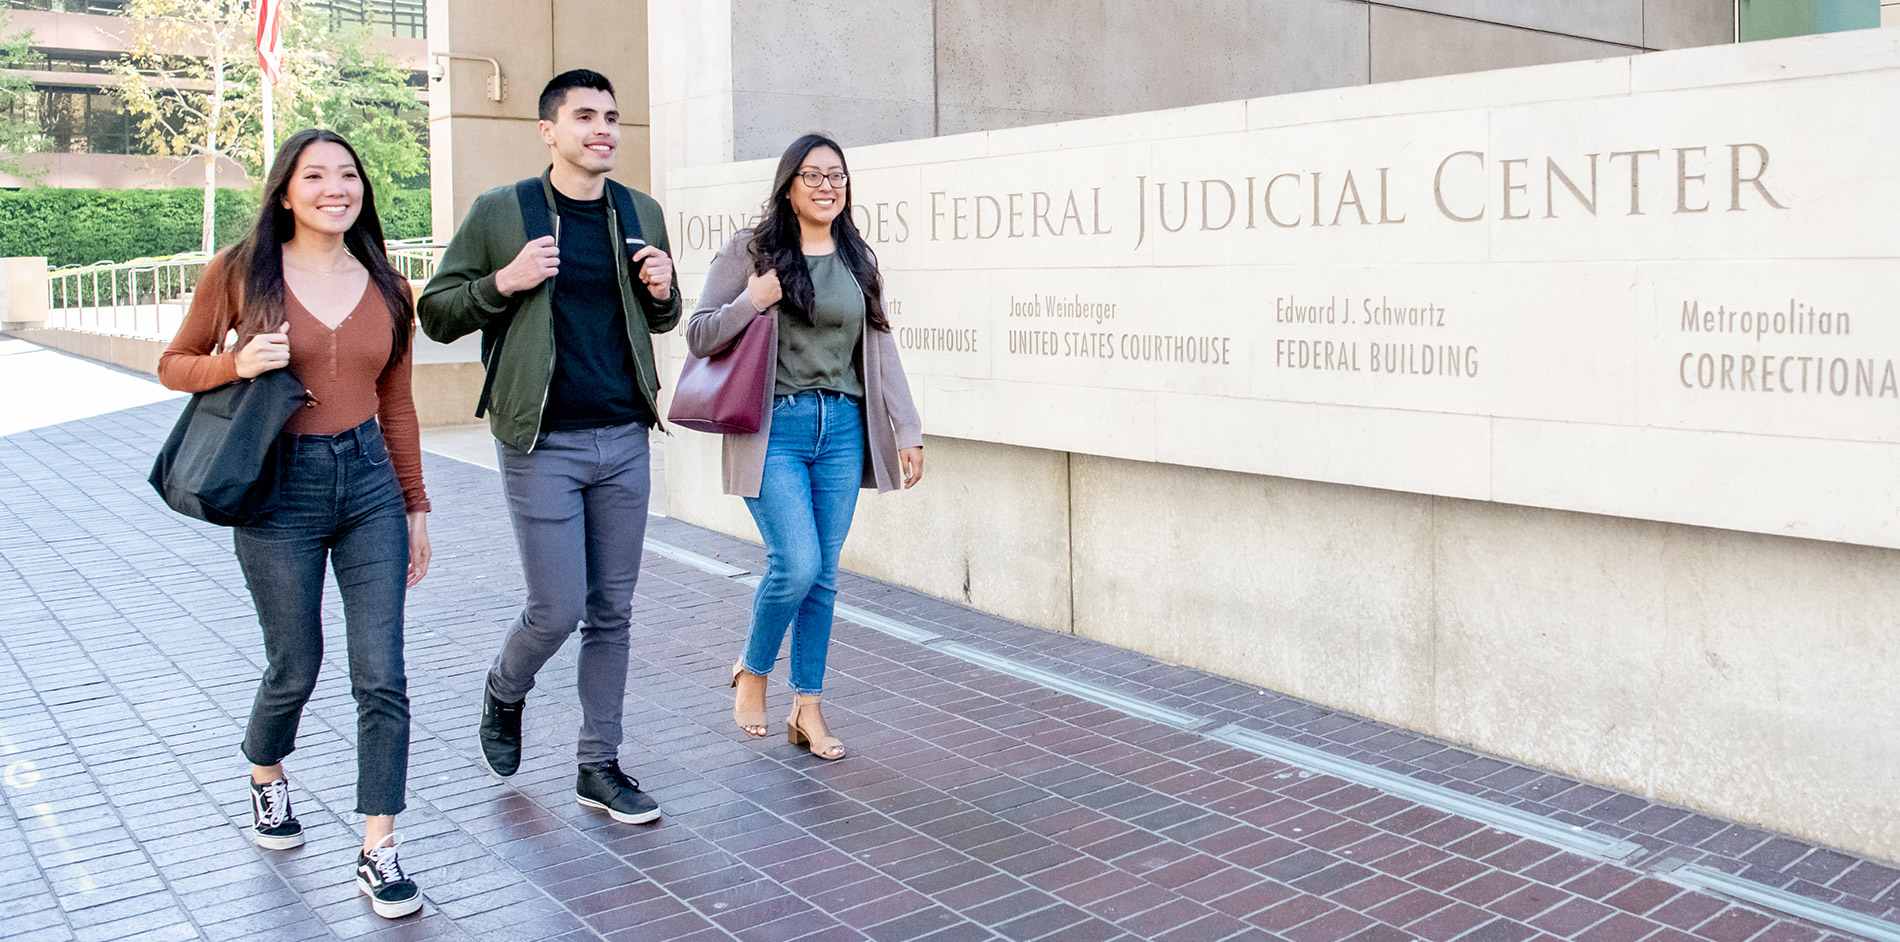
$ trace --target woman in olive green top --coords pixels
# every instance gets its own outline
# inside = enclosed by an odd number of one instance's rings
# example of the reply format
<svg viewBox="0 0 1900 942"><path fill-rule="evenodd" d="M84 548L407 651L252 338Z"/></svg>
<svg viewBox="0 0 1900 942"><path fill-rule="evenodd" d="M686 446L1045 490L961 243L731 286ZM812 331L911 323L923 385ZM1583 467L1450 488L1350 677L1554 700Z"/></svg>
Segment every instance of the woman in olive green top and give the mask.
<svg viewBox="0 0 1900 942"><path fill-rule="evenodd" d="M839 145L823 136L808 135L793 143L779 163L774 189L758 229L736 234L714 261L699 306L687 327L688 346L696 356L711 356L736 342L753 318L777 311L779 338L771 409L757 434L725 436L726 491L742 495L764 539L769 565L755 596L752 626L744 655L733 667L736 723L750 735L765 736L765 678L777 660L788 626L792 634L790 673L795 702L787 723L789 740L823 759L842 759L845 747L829 732L819 707L836 596L839 553L850 526L860 486L895 489L899 470L906 489L922 479L922 431L882 305L882 282L874 255L852 221L848 171Z"/></svg>

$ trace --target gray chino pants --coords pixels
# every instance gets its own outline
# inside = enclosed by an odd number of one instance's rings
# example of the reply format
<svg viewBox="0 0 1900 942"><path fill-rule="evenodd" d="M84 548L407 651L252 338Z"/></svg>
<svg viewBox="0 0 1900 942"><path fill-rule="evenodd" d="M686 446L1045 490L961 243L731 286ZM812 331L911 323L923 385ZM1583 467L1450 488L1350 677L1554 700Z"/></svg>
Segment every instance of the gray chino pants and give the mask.
<svg viewBox="0 0 1900 942"><path fill-rule="evenodd" d="M583 714L576 757L581 764L616 760L622 739L622 714L628 662L631 606L641 561L650 495L650 459L647 426L636 423L614 427L549 433L531 454L498 442L499 464L528 589L525 607L508 631L488 678L490 692L505 702L521 701L534 686L536 674L579 626L578 691Z"/></svg>

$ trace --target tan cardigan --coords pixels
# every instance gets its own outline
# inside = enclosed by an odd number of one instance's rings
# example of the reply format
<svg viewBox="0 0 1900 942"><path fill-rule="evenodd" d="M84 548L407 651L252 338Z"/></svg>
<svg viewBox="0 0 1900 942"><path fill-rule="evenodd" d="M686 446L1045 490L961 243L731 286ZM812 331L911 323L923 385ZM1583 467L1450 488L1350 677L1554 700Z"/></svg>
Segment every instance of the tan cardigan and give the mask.
<svg viewBox="0 0 1900 942"><path fill-rule="evenodd" d="M867 444L863 486L886 492L902 488L899 449L923 446L922 426L891 332L871 329L867 323L856 358L865 390ZM744 289L753 270L749 247L752 231L743 229L732 237L713 260L698 306L684 329L690 353L703 358L724 350L737 341L755 316L777 313L777 305L764 313L755 308ZM758 497L771 426L770 396L776 380L776 355L766 384L761 429L753 434L724 434L722 449L723 488L726 493L744 497Z"/></svg>

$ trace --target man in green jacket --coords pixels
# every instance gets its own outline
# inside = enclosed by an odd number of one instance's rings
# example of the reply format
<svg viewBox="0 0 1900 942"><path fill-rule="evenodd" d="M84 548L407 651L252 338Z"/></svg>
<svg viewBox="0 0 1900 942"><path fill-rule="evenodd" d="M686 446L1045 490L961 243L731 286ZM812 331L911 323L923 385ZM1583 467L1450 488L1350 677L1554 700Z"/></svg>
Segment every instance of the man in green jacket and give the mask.
<svg viewBox="0 0 1900 942"><path fill-rule="evenodd" d="M538 128L553 161L541 178L490 190L477 198L416 305L424 333L444 343L480 330L488 379L481 408L487 411L527 585L527 598L488 674L479 738L484 759L495 775L510 776L520 767L523 711L538 670L580 626L578 685L583 716L578 741L577 801L629 824L658 820L659 808L619 766L632 601L641 559L650 493L649 431L658 423L658 380L650 334L672 330L682 314L661 207L651 197L608 180L620 142L619 115L611 83L596 71L574 70L554 77L541 93Z"/></svg>

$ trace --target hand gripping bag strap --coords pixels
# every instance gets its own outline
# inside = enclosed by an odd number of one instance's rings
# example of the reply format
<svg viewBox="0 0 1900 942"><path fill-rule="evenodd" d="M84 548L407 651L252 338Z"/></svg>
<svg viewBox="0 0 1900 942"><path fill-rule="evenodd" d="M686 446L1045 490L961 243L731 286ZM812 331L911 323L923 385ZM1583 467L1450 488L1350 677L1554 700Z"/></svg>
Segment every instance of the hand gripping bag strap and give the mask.
<svg viewBox="0 0 1900 942"><path fill-rule="evenodd" d="M515 192L520 209L526 242L553 235L550 219L550 208L547 202L541 177L522 179L515 184ZM483 361L485 368L485 376L475 412L476 419L484 417L489 407L502 346L513 318L512 312L491 330L484 330L483 345Z"/></svg>

